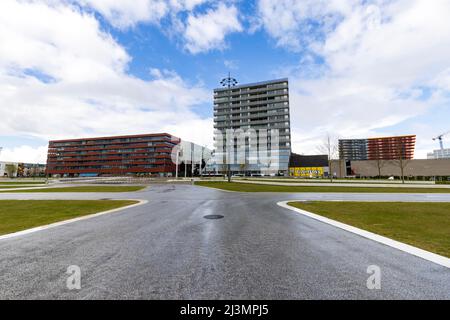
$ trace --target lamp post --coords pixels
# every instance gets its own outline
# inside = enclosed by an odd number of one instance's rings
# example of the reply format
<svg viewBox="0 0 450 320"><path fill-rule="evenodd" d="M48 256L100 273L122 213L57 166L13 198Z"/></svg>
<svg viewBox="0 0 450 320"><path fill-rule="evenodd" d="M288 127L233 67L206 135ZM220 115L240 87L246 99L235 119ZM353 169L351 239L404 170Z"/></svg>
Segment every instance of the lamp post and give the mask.
<svg viewBox="0 0 450 320"><path fill-rule="evenodd" d="M228 76L228 77L221 80L220 83L223 87L228 87L227 94L229 110L228 127L227 129L232 129L231 122L231 87L233 87L237 85L238 81L234 78L231 77L230 73L229 71ZM230 155L229 144L230 144L228 140L226 140L226 148L228 156L227 162L226 160L227 166L227 172L228 182L231 182L231 172Z"/></svg>
<svg viewBox="0 0 450 320"><path fill-rule="evenodd" d="M203 177L203 170L202 166L203 164L204 154L205 146L202 146L202 149L200 163L200 176ZM205 169L206 167L206 160L205 162Z"/></svg>
<svg viewBox="0 0 450 320"><path fill-rule="evenodd" d="M179 144L176 153L176 180L178 180L179 161L179 156L183 154L182 153L183 151L181 146Z"/></svg>

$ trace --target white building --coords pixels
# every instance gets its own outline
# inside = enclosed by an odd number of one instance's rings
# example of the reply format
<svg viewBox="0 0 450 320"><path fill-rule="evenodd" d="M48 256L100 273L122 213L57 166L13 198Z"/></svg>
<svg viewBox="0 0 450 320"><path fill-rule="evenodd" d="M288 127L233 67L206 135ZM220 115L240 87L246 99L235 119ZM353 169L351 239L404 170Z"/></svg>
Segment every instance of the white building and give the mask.
<svg viewBox="0 0 450 320"><path fill-rule="evenodd" d="M14 177L18 176L17 175L17 173L18 163L12 162L6 162L0 161L0 177L4 177L8 176L6 168L7 165L14 165L16 168L15 172L13 176Z"/></svg>
<svg viewBox="0 0 450 320"><path fill-rule="evenodd" d="M450 148L446 148L448 149L441 149L435 150L431 153L428 153L427 155L427 159L450 159Z"/></svg>

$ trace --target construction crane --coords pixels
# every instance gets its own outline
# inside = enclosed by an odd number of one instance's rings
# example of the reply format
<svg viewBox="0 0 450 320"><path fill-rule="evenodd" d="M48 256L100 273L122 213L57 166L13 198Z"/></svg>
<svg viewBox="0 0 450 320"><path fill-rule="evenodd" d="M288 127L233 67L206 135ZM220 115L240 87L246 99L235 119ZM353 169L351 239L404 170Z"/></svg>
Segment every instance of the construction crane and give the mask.
<svg viewBox="0 0 450 320"><path fill-rule="evenodd" d="M444 148L443 143L443 137L448 134L450 133L450 131L448 131L432 139L434 141L439 140L441 150L445 149Z"/></svg>

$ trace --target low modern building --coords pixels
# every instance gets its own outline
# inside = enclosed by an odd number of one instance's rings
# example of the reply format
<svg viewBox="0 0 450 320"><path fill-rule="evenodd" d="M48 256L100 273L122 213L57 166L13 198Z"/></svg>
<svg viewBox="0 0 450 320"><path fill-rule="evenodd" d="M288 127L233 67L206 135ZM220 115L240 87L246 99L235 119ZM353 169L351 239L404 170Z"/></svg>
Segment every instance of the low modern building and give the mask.
<svg viewBox="0 0 450 320"><path fill-rule="evenodd" d="M45 176L45 172L46 168L45 164L31 163L6 162L4 162L3 160L0 164L0 177L41 177Z"/></svg>
<svg viewBox="0 0 450 320"><path fill-rule="evenodd" d="M308 178L312 178L327 177L329 174L328 155L300 155L293 153L291 153L289 164L289 175L295 177Z"/></svg>
<svg viewBox="0 0 450 320"><path fill-rule="evenodd" d="M46 165L44 164L32 163L18 163L18 167L17 174L20 177L44 177L46 172Z"/></svg>
<svg viewBox="0 0 450 320"><path fill-rule="evenodd" d="M14 162L9 162L1 161L0 164L0 177L17 177L18 163Z"/></svg>
<svg viewBox="0 0 450 320"><path fill-rule="evenodd" d="M435 150L431 153L428 153L427 155L427 159L450 159L450 148L448 148L444 149Z"/></svg>
<svg viewBox="0 0 450 320"><path fill-rule="evenodd" d="M414 135L407 135L403 136L381 137L376 138L360 139L339 139L339 156L341 160L349 161L352 160L393 160L401 158L407 160L413 159L414 155L416 136Z"/></svg>
<svg viewBox="0 0 450 320"><path fill-rule="evenodd" d="M128 135L123 136L101 137L49 141L47 164L47 173L51 176L65 176L69 177L82 176L94 176L140 174L163 176L168 176L174 174L176 166L171 156L172 148L180 142L180 139L167 133L158 133L154 134Z"/></svg>
<svg viewBox="0 0 450 320"><path fill-rule="evenodd" d="M404 160L401 164L399 160L368 160L362 161L358 160L346 162L335 160L332 161L332 170L337 176L342 178L350 176L363 178L384 177L384 178L393 176L396 177L401 177L401 169L400 165L404 165L404 176L407 178L422 180L420 179L429 179L446 180L450 179L450 159L426 160L428 159L413 159L411 160ZM345 167L350 163L349 168ZM350 173L346 170L349 169Z"/></svg>

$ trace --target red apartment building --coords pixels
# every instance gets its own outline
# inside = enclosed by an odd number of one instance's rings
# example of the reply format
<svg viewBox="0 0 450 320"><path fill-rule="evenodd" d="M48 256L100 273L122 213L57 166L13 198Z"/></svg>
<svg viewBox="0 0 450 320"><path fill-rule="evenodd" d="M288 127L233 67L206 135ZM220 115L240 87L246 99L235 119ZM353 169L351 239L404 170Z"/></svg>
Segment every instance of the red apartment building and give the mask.
<svg viewBox="0 0 450 320"><path fill-rule="evenodd" d="M414 155L415 145L416 139L416 135L409 135L405 136L384 137L378 138L371 138L367 139L367 160L394 160L402 158L408 160L413 159Z"/></svg>
<svg viewBox="0 0 450 320"><path fill-rule="evenodd" d="M164 132L157 134L148 134L90 138L63 140L55 140L49 142L47 162L47 174L73 177L80 176L100 176L134 174L148 174L161 176L165 176L175 172L175 165L171 159L172 148L180 142L180 139Z"/></svg>

